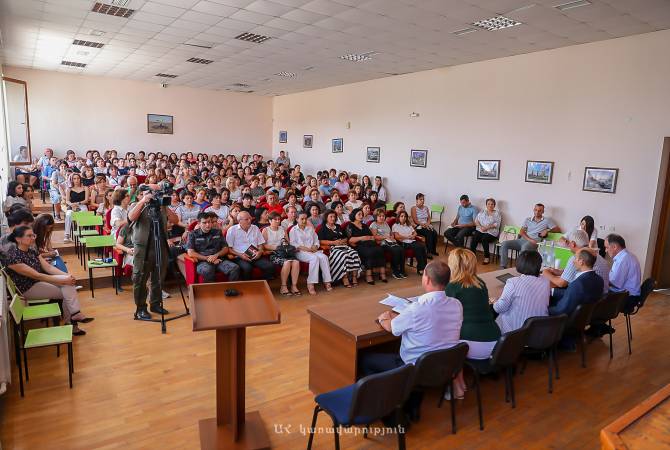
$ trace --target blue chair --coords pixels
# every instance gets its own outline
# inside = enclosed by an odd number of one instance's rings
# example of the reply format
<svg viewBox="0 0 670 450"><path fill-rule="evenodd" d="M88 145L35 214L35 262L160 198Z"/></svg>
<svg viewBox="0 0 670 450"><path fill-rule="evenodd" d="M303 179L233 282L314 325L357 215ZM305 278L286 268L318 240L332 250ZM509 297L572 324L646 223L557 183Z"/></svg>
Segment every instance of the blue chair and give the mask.
<svg viewBox="0 0 670 450"><path fill-rule="evenodd" d="M405 365L395 369L361 378L357 383L333 391L321 394L315 397L316 404L311 425L307 449L311 449L314 435L314 430L319 412L324 411L330 416L333 422L335 445L336 450L340 450L339 437L340 427L350 427L356 425L368 426L377 420L394 413L396 414L396 426L398 438L398 449L405 450L405 428L401 426L404 421L403 404L407 399L413 384L414 365Z"/></svg>

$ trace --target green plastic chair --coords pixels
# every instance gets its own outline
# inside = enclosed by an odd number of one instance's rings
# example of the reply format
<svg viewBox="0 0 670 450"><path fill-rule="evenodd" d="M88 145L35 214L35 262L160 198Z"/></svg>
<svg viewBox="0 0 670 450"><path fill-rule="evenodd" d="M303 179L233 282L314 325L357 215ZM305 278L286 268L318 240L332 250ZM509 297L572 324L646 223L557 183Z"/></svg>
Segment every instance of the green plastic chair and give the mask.
<svg viewBox="0 0 670 450"><path fill-rule="evenodd" d="M95 215L91 212L83 212L78 212L81 214L76 223L76 228L72 235L74 239L76 252L80 257L81 264L83 265L84 261L83 254L84 256L83 245L81 239L87 236L96 236L100 234L98 232L94 227L103 225L103 217Z"/></svg>
<svg viewBox="0 0 670 450"><path fill-rule="evenodd" d="M386 204L386 210L388 211L392 211L393 209L394 203L388 202Z"/></svg>
<svg viewBox="0 0 670 450"><path fill-rule="evenodd" d="M431 220L431 224L434 223L438 222L439 223L438 230L438 234L441 235L442 217L445 210L445 209L444 205L434 204L433 203L430 207ZM435 214L439 214L439 218L435 220L434 216Z"/></svg>
<svg viewBox="0 0 670 450"><path fill-rule="evenodd" d="M573 255L570 249L562 247L555 247L554 252L554 257L560 260L559 269L565 269L568 261Z"/></svg>
<svg viewBox="0 0 670 450"><path fill-rule="evenodd" d="M54 326L56 327L30 329L26 334L22 325L24 318L26 306L18 295L15 294L10 305L10 309L14 322L14 337L16 361L19 370L20 390L21 397L24 397L23 367L21 361L21 354L23 350L24 358L23 365L25 369L26 382L29 380L27 355L26 349L54 346L58 349L61 344L66 344L68 349L68 365L69 387L73 388L72 377L74 367L72 343L73 329L73 325Z"/></svg>
<svg viewBox="0 0 670 450"><path fill-rule="evenodd" d="M72 236L77 230L79 226L79 222L85 217L90 216L94 216L96 212L92 211L73 211L71 214L71 226L70 235Z"/></svg>
<svg viewBox="0 0 670 450"><path fill-rule="evenodd" d="M112 249L117 241L110 235L103 235L99 236L92 236L82 237L87 253L87 260L86 265L89 275L89 282L92 298L94 298L93 270L96 269L107 268L111 268L112 272L112 281L115 288L116 295L118 295L118 287L116 281L115 269L119 263L114 259L109 263L94 259L90 259L90 249L102 249L103 259L106 254L106 249ZM111 256L111 251L109 253Z"/></svg>
<svg viewBox="0 0 670 450"><path fill-rule="evenodd" d="M16 286L14 282L7 272L6 272L5 268L0 268L0 272L4 278L8 290L10 294L9 297L13 299L13 296L17 294L20 296L22 295ZM43 299L27 299L28 305L33 305L49 303L51 302L51 299L45 298Z"/></svg>

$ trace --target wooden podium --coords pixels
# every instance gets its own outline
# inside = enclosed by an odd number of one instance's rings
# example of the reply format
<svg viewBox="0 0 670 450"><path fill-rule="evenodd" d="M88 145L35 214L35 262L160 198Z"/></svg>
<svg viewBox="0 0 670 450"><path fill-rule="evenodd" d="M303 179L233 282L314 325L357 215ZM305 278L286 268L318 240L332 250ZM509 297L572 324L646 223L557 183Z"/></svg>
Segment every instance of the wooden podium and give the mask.
<svg viewBox="0 0 670 450"><path fill-rule="evenodd" d="M270 444L268 435L258 411L245 413L245 365L246 327L280 323L280 314L279 307L266 281L241 281L220 283L192 284L189 288L193 326L193 332L216 330L216 418L199 420L200 439L201 449L270 449ZM226 297L224 293L226 289L236 289L241 295Z"/></svg>

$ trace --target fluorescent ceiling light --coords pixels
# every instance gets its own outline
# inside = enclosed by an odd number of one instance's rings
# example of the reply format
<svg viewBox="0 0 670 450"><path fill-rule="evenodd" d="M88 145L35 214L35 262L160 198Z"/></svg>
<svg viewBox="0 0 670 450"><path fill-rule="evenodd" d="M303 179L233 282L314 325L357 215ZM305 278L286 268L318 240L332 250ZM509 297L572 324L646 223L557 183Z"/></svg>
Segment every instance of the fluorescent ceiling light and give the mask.
<svg viewBox="0 0 670 450"><path fill-rule="evenodd" d="M553 7L561 11L564 11L584 6L587 6L593 4L589 1L587 0L575 0L577 1L573 1L561 4L555 6Z"/></svg>
<svg viewBox="0 0 670 450"><path fill-rule="evenodd" d="M521 25L521 23L513 19L508 18L504 16L497 16L487 19L483 19L473 23L472 25L482 28L489 31L496 31L502 29L511 27Z"/></svg>
<svg viewBox="0 0 670 450"><path fill-rule="evenodd" d="M343 55L339 57L341 59L350 61L355 62L366 62L372 60L372 56L376 55L378 53L374 51L358 54L351 54Z"/></svg>
<svg viewBox="0 0 670 450"><path fill-rule="evenodd" d="M451 33L457 36L461 36L467 34L478 31L474 28L464 28L466 29L462 29L454 31Z"/></svg>

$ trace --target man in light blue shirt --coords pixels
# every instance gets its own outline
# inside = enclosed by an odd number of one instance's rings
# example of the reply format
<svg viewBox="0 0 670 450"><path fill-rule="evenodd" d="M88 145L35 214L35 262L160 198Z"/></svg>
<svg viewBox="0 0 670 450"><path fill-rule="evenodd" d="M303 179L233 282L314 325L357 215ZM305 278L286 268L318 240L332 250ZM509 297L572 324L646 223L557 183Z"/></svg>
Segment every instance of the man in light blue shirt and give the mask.
<svg viewBox="0 0 670 450"><path fill-rule="evenodd" d="M549 232L560 232L560 228L554 224L551 219L544 216L544 212L545 208L543 204L539 203L534 206L533 212L533 216L526 218L521 228L518 239L504 241L501 245L500 252L500 265L503 269L507 267L509 258L508 254L509 250L515 250L519 252L526 250L533 251L537 249L537 244L548 235Z"/></svg>
<svg viewBox="0 0 670 450"><path fill-rule="evenodd" d="M640 299L641 271L640 265L635 255L627 251L625 241L623 237L617 234L609 234L605 240L605 246L607 254L612 258L613 262L609 275L609 279L610 291L617 292L627 291L629 295L626 307L626 311L630 311L636 306Z"/></svg>
<svg viewBox="0 0 670 450"><path fill-rule="evenodd" d="M444 235L447 240L451 242L457 247L464 247L465 238L473 233L475 229L475 219L478 213L477 208L471 204L467 195L462 195L460 198L460 205L457 212L457 215L454 219L449 229L445 231Z"/></svg>
<svg viewBox="0 0 670 450"><path fill-rule="evenodd" d="M430 351L449 348L460 342L460 331L463 318L463 309L459 300L445 295L445 288L450 278L450 269L444 261L433 261L426 266L422 279L422 285L425 292L398 314L387 310L379 316L377 320L381 327L397 336L401 336L400 354L378 353L365 354L361 359L359 367L363 376L386 371L408 364L414 364L421 355ZM422 396L421 392L413 392L404 408L413 419L417 419Z"/></svg>

